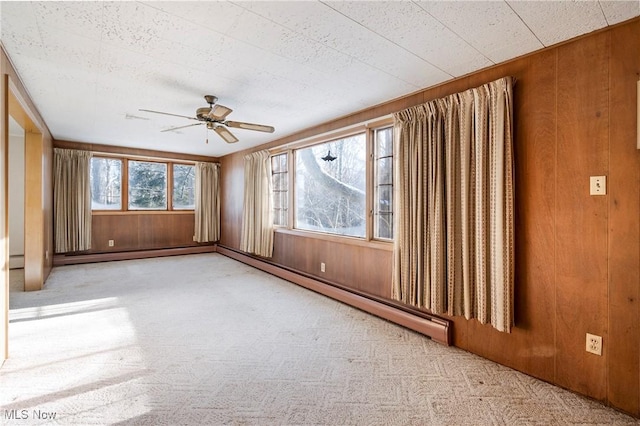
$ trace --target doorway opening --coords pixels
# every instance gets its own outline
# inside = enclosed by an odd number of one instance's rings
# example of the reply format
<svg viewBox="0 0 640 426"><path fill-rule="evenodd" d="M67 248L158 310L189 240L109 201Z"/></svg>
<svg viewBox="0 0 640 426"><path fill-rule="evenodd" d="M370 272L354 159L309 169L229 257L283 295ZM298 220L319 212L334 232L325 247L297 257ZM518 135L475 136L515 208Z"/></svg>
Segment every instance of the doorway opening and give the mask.
<svg viewBox="0 0 640 426"><path fill-rule="evenodd" d="M9 274L10 292L19 291L24 291L25 239L25 129L9 114L8 165L8 211L9 233Z"/></svg>

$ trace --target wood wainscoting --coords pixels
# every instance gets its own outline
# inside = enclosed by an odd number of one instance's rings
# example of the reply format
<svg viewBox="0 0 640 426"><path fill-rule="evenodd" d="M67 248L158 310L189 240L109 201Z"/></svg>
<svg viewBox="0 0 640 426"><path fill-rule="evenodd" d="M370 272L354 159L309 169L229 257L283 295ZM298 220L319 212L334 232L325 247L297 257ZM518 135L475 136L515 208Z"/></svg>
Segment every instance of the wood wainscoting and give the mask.
<svg viewBox="0 0 640 426"><path fill-rule="evenodd" d="M302 272L280 266L265 259L258 258L227 247L218 246L216 251L224 255L321 294L410 329L425 335L438 342L447 345L451 345L451 321L424 312L418 311L372 295L367 295L337 284L324 281Z"/></svg>
<svg viewBox="0 0 640 426"><path fill-rule="evenodd" d="M54 258L54 265L60 265L117 260L123 260L184 254L211 252L215 251L214 243L201 244L194 241L195 220L193 211L129 211L125 212L94 212L92 219L92 249L81 253L57 254ZM108 245L113 240L113 246Z"/></svg>
<svg viewBox="0 0 640 426"><path fill-rule="evenodd" d="M193 211L163 211L159 212L143 211L137 212L132 211L128 212L106 213L94 213L92 217L92 243L90 252L109 252L139 250L194 246L199 245L194 241L195 229L195 219ZM113 241L113 246L109 246L109 241Z"/></svg>

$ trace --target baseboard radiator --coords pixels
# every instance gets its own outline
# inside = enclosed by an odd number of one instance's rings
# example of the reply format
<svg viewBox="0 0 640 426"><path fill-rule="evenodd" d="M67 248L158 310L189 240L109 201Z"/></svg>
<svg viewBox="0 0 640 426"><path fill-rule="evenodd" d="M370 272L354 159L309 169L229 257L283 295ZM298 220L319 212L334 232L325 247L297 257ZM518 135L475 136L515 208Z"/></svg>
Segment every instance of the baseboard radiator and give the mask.
<svg viewBox="0 0 640 426"><path fill-rule="evenodd" d="M158 257L215 252L217 247L212 243L211 245L206 245L185 247L143 250L137 250L117 252L89 253L65 254L55 254L53 262L54 266L102 262L109 261L126 260L141 259Z"/></svg>
<svg viewBox="0 0 640 426"><path fill-rule="evenodd" d="M402 307L391 301L357 293L340 286L323 281L298 271L292 270L230 248L218 245L215 251L221 254L321 294L410 329L425 335L438 342L447 345L451 345L452 321L423 312L414 310L408 307Z"/></svg>

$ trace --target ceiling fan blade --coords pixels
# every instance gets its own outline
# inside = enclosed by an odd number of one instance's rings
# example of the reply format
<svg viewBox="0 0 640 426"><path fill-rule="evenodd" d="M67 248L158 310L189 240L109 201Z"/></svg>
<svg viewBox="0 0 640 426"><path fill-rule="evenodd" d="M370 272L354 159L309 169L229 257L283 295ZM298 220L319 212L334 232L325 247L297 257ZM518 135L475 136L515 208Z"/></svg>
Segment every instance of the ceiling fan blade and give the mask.
<svg viewBox="0 0 640 426"><path fill-rule="evenodd" d="M214 105L209 114L209 117L216 120L221 120L223 119L233 111L233 110L227 107L222 105L217 104L215 105Z"/></svg>
<svg viewBox="0 0 640 426"><path fill-rule="evenodd" d="M163 112L150 110L144 109L139 109L139 111L154 113L159 114L172 116L190 119L199 121L197 118L181 115Z"/></svg>
<svg viewBox="0 0 640 426"><path fill-rule="evenodd" d="M275 131L275 127L250 123L231 121L226 121L224 124L230 127L238 128L242 129L258 131L272 133Z"/></svg>
<svg viewBox="0 0 640 426"><path fill-rule="evenodd" d="M224 127L220 126L216 126L214 130L216 133L228 143L234 143L238 141L238 140L229 130Z"/></svg>
<svg viewBox="0 0 640 426"><path fill-rule="evenodd" d="M172 131L189 127L197 126L205 123L194 123L196 124L191 124L182 126L174 127L163 130L161 130L161 132L165 132Z"/></svg>

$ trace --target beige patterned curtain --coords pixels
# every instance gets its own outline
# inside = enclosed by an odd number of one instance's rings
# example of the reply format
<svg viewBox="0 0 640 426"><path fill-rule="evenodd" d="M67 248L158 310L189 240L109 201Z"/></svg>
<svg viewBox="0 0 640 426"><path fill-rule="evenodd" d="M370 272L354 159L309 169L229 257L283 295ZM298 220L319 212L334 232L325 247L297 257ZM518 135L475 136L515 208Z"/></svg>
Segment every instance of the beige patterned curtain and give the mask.
<svg viewBox="0 0 640 426"><path fill-rule="evenodd" d="M244 194L243 217L242 234L240 250L266 257L271 257L273 249L273 220L271 190L271 164L269 151L263 150L244 156Z"/></svg>
<svg viewBox="0 0 640 426"><path fill-rule="evenodd" d="M463 315L468 319L475 318L501 331L510 332L513 322L514 243L514 219L512 117L512 79L507 77L488 84L402 111L394 115L396 152L395 161L397 210L394 255L393 297L399 301L429 310L436 314Z"/></svg>
<svg viewBox="0 0 640 426"><path fill-rule="evenodd" d="M90 174L90 168L91 152L85 151L55 148L54 153L54 210L55 232L55 249L56 253L83 251L91 248L91 226L92 222L91 209Z"/></svg>
<svg viewBox="0 0 640 426"><path fill-rule="evenodd" d="M195 189L195 235L196 241L201 243L218 241L220 233L220 206L219 183L219 164L213 163L200 162L196 164Z"/></svg>

